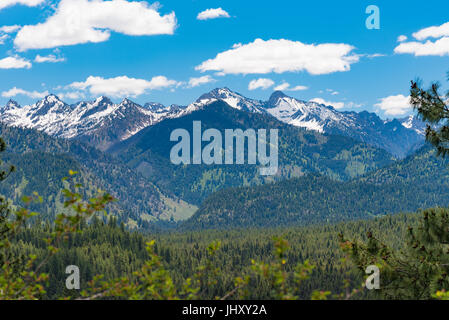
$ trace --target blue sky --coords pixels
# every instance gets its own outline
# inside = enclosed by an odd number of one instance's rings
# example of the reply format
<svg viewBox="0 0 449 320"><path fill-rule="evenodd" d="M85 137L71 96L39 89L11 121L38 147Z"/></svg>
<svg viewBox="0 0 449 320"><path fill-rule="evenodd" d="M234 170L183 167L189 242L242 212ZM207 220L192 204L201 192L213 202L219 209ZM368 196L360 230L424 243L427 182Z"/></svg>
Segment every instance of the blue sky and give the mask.
<svg viewBox="0 0 449 320"><path fill-rule="evenodd" d="M323 101L333 104L342 110L373 111L385 118L401 117L411 113L407 100L410 80L420 77L428 81L437 80L444 84L449 65L449 23L449 3L445 1L345 1L345 6L333 1L265 1L161 0L159 5L144 1L109 0L0 0L0 72L0 105L4 105L10 97L22 104L34 103L41 96L51 92L57 94L70 103L80 100L90 100L100 95L107 95L117 102L127 96L139 103L154 101L166 104L187 104L194 101L200 95L216 87L227 87L251 98L268 99L273 90L283 84L284 92L299 99ZM380 11L380 29L367 29L365 23L369 15L364 12L368 5L376 5ZM400 35L406 36L407 40L397 41Z"/></svg>

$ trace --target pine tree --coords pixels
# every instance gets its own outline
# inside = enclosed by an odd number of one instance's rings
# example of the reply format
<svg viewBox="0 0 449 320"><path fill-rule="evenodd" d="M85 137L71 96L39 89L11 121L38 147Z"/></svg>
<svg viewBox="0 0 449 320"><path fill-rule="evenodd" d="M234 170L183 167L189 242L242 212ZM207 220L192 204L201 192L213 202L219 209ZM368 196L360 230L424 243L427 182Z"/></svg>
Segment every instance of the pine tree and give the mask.
<svg viewBox="0 0 449 320"><path fill-rule="evenodd" d="M447 298L446 293L449 289L449 209L443 208L435 208L424 210L418 227L409 227L404 248L400 252L380 242L370 231L367 235L368 239L367 243L360 243L356 241L348 241L342 234L340 240L341 246L363 274L369 265L376 265L381 271L381 287L378 292L382 298L405 299L416 299ZM411 103L421 119L428 122L426 130L426 140L436 147L438 156L445 157L449 152L449 91L445 96L440 93L440 85L435 81L428 90L422 88L421 80L411 82L410 99Z"/></svg>
<svg viewBox="0 0 449 320"><path fill-rule="evenodd" d="M384 244L369 231L367 235L368 240L365 244L355 241L349 241L341 234L340 239L341 246L363 275L368 266L375 265L380 269L380 289L374 291L379 297L387 299L431 299L436 292L449 289L449 210L442 207L424 210L418 227L409 227L407 233L403 250L398 251Z"/></svg>
<svg viewBox="0 0 449 320"><path fill-rule="evenodd" d="M421 81L417 80L418 81L412 81L410 97L411 95L410 101L414 108L418 112L418 116L424 121L428 122L426 130L426 140L428 141L436 147L439 155L446 156L449 151L449 108L448 104L449 98L449 90L444 96L440 92L440 84L436 82L432 83L431 87L427 90L422 88ZM449 82L449 72L447 75Z"/></svg>
<svg viewBox="0 0 449 320"><path fill-rule="evenodd" d="M22 261L21 260L20 257L13 258L11 251L6 248L8 242L4 241L10 238L12 233L11 226L8 220L11 215L11 209L8 202L6 198L0 195L0 266L3 266L5 261L14 261L14 265L16 272ZM9 175L11 173L16 170L14 166L10 166L7 170L0 170L0 182L5 180ZM4 140L0 137L0 154L6 150L6 144ZM4 165L0 159L0 166Z"/></svg>

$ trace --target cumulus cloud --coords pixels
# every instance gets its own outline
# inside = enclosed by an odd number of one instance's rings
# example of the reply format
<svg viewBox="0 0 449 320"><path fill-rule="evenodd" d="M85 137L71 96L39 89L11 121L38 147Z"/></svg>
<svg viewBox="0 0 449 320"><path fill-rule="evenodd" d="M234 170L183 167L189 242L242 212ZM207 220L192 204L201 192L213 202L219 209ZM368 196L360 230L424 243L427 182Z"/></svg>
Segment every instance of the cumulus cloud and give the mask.
<svg viewBox="0 0 449 320"><path fill-rule="evenodd" d="M417 41L413 41L405 42L407 38L404 36L400 36L405 38L403 42L402 42L394 49L395 53L404 54L412 54L416 56L442 56L449 55L449 21L439 26L434 26L422 29L412 34ZM433 38L438 40L430 40L429 38ZM429 40L422 42L427 39Z"/></svg>
<svg viewBox="0 0 449 320"><path fill-rule="evenodd" d="M290 87L290 84L286 82L284 82L274 88L274 90L279 91L300 91L307 90L310 89L306 86L299 85L292 87Z"/></svg>
<svg viewBox="0 0 449 320"><path fill-rule="evenodd" d="M406 53L410 54L414 54L416 56L442 56L449 55L449 37L444 37L440 39L435 41L428 40L424 43L415 41L407 42L402 43L394 49L395 53L406 54Z"/></svg>
<svg viewBox="0 0 449 320"><path fill-rule="evenodd" d="M48 18L45 22L34 25L23 26L17 34L13 44L20 51L31 49L42 49L73 45L91 42L95 43L107 41L112 31L128 35L136 36L168 34L173 34L177 24L175 13L161 15L158 11L158 6L150 6L146 1L136 2L130 2L123 0L100 1L78 0L61 0L58 5L53 15Z"/></svg>
<svg viewBox="0 0 449 320"><path fill-rule="evenodd" d="M194 77L189 79L188 87L192 88L195 87L205 84L213 82L215 82L215 78L214 80L211 76L207 75L207 76L198 77Z"/></svg>
<svg viewBox="0 0 449 320"><path fill-rule="evenodd" d="M224 10L220 7L221 8L209 9L208 9L199 13L197 16L197 19L200 20L204 20L220 18L230 18L230 15Z"/></svg>
<svg viewBox="0 0 449 320"><path fill-rule="evenodd" d="M333 102L325 100L321 98L315 98L310 101L315 102L317 102L316 103L334 107L336 109L341 109L345 107L345 103L343 102Z"/></svg>
<svg viewBox="0 0 449 320"><path fill-rule="evenodd" d="M324 43L326 44L304 44L298 41L292 41L284 39L276 40L267 40L257 39L253 42L245 45L237 44L231 49L218 54L215 58L207 60L195 68L201 72L210 71L217 71L226 74L265 74L273 72L277 73L306 71L314 75L327 74L335 72L341 72L350 70L351 64L359 61L359 56L352 54L353 46L346 44Z"/></svg>
<svg viewBox="0 0 449 320"><path fill-rule="evenodd" d="M395 96L390 96L380 99L380 103L374 105L381 110L387 115L395 116L404 115L411 111L412 107L410 103L410 97L402 95L393 95Z"/></svg>
<svg viewBox="0 0 449 320"><path fill-rule="evenodd" d="M107 79L100 77L90 76L83 82L75 82L69 85L70 88L81 90L88 90L93 95L107 95L115 97L134 96L138 96L145 93L146 91L167 88L179 85L177 81L168 79L164 76L159 76L153 77L150 81L143 79L130 78L126 76L121 76Z"/></svg>
<svg viewBox="0 0 449 320"><path fill-rule="evenodd" d="M67 99L76 100L80 99L85 98L85 94L82 92L67 92L63 93L59 93L58 96L61 99Z"/></svg>
<svg viewBox="0 0 449 320"><path fill-rule="evenodd" d="M448 22L438 26L434 26L422 29L417 32L413 33L413 37L417 39L418 40L423 40L429 38L438 38L446 36L449 36L449 22Z"/></svg>
<svg viewBox="0 0 449 320"><path fill-rule="evenodd" d="M403 42L407 40L408 38L408 37L404 35L400 35L397 39L397 42Z"/></svg>
<svg viewBox="0 0 449 320"><path fill-rule="evenodd" d="M250 90L255 90L260 88L264 90L274 85L274 81L270 79L266 78L261 78L257 79L250 81L248 88Z"/></svg>
<svg viewBox="0 0 449 320"><path fill-rule="evenodd" d="M7 91L2 92L2 96L8 98L14 97L18 95L24 95L34 99L41 99L50 94L49 93L48 91L41 92L33 91L28 91L15 87Z"/></svg>
<svg viewBox="0 0 449 320"><path fill-rule="evenodd" d="M288 88L287 91L301 91L308 90L308 87L306 86L299 85L291 88Z"/></svg>
<svg viewBox="0 0 449 320"><path fill-rule="evenodd" d="M1 0L0 3L0 10L1 10L8 7L16 5L23 5L31 7L34 7L39 5L43 3L46 0Z"/></svg>
<svg viewBox="0 0 449 320"><path fill-rule="evenodd" d="M0 60L0 69L23 69L23 68L27 69L31 68L32 64L27 60L23 58L16 56L11 56L1 59Z"/></svg>
<svg viewBox="0 0 449 320"><path fill-rule="evenodd" d="M0 44L4 44L5 41L8 37L8 35L1 35L0 38Z"/></svg>
<svg viewBox="0 0 449 320"><path fill-rule="evenodd" d="M54 55L50 54L51 55L43 56L37 55L34 60L37 63L43 63L47 62L52 63L62 62L66 59L62 57L58 57Z"/></svg>
<svg viewBox="0 0 449 320"><path fill-rule="evenodd" d="M22 27L18 25L10 25L8 26L4 26L0 27L0 32L7 33L12 33L17 31Z"/></svg>
<svg viewBox="0 0 449 320"><path fill-rule="evenodd" d="M290 87L290 84L286 82L283 83L275 87L274 90L279 91L284 91Z"/></svg>

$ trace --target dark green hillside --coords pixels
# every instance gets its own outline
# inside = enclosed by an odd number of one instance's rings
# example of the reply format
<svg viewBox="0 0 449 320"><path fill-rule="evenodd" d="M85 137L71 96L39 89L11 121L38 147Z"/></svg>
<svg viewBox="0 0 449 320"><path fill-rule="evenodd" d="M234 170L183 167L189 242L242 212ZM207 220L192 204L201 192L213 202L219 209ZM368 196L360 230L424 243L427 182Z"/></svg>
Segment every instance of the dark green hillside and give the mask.
<svg viewBox="0 0 449 320"><path fill-rule="evenodd" d="M61 178L67 175L69 170L81 171L82 181L90 190L102 189L107 190L120 201L113 213L123 221L134 227L155 219L168 208L165 202L168 198L162 197L158 189L151 183L120 161L90 146L74 141L54 138L35 130L24 129L0 126L0 134L7 144L7 150L3 159L18 167L18 173L13 173L1 186L0 191L15 200L19 199L30 192L37 191L49 197L55 197L62 187ZM56 207L57 203L50 205L52 209ZM53 214L54 212L44 212L43 214Z"/></svg>
<svg viewBox="0 0 449 320"><path fill-rule="evenodd" d="M311 175L256 187L233 188L215 193L205 200L195 215L184 224L183 228L219 228L242 227L263 227L289 225L293 224L302 225L324 222L332 222L373 217L390 213L411 212L424 208L449 205L449 170L447 166L448 161L435 157L433 150L426 147L413 156L356 180L345 182L334 181L324 176Z"/></svg>
<svg viewBox="0 0 449 320"><path fill-rule="evenodd" d="M11 200L14 205L23 205L22 198L25 195L31 195L36 191L43 199L43 204L35 203L31 204L31 209L40 213L43 219L53 219L56 212L63 210L63 198L60 192L63 188L69 187L73 188L75 183L79 183L87 187L82 190L83 194L86 198L94 196L98 189L103 189L101 182L91 171L83 166L67 154L55 154L38 151L31 151L20 155L9 153L2 160L13 165L18 169L0 184L0 194ZM69 175L68 170L79 172L72 181L62 181L63 178ZM109 209L119 215L123 209L120 205L112 204Z"/></svg>
<svg viewBox="0 0 449 320"><path fill-rule="evenodd" d="M342 136L332 136L287 125L268 115L244 112L232 108L222 101L217 101L200 110L180 118L166 120L145 129L129 139L109 150L115 154L151 180L165 192L174 194L191 203L200 204L209 194L227 187L260 184L266 182L301 176L306 173L320 173L336 180L348 180L392 163L392 156L385 151L371 147ZM209 128L215 128L221 131L224 136L224 129L279 129L279 171L275 177L260 177L257 166L243 165L193 165L179 166L171 164L169 158L170 150L177 142L170 142L170 134L174 129L181 128L188 130L192 134L192 127L193 121L201 121L203 131Z"/></svg>
<svg viewBox="0 0 449 320"><path fill-rule="evenodd" d="M433 183L437 185L445 184L449 178L449 160L441 157L437 157L435 149L428 145L419 150L414 154L401 161L399 161L389 166L380 169L359 179L359 181L380 185L387 183L391 183L393 184L406 182L411 184L424 185L431 185Z"/></svg>

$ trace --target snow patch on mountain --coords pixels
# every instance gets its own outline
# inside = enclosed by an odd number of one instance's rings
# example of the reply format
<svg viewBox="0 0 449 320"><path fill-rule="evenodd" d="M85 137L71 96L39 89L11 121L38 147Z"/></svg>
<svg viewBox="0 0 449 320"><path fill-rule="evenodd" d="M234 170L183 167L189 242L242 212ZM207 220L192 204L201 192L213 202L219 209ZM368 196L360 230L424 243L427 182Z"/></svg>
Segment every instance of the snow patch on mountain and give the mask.
<svg viewBox="0 0 449 320"><path fill-rule="evenodd" d="M168 119L184 116L192 112L206 108L213 102L219 100L223 101L233 108L243 111L270 115L283 122L295 126L324 133L347 136L385 149L393 154L401 157L406 155L407 151L421 142L425 133L425 124L413 116L404 119L382 120L376 114L363 111L359 113L355 112L341 112L330 106L310 101L305 101L290 97L279 91L275 91L267 102L248 98L227 88L218 88L201 96L193 103L185 107L176 105L166 106L155 102L147 103L142 106L135 103L128 99L124 99L121 103L115 104L108 98L103 96L89 102L82 101L72 105L67 104L54 95L50 95L34 104L21 107L17 102L10 100L4 108L0 109L0 120L8 125L36 129L58 137L73 139L77 138L97 146L102 149L106 149L115 142L127 139L147 127Z"/></svg>
<svg viewBox="0 0 449 320"><path fill-rule="evenodd" d="M99 132L108 128L111 140L124 140L135 134L144 128L168 118L175 117L183 112L183 108L178 106L166 107L162 105L155 105L143 107L126 98L120 104L114 104L109 98L102 96L91 102L82 101L72 105L67 104L54 95L50 95L34 104L21 107L17 102L10 100L5 107L0 110L0 121L12 126L37 129L53 136L70 139L94 135Z"/></svg>
<svg viewBox="0 0 449 320"><path fill-rule="evenodd" d="M404 127L408 129L414 130L417 133L422 136L425 136L426 128L426 124L415 116L416 115L410 115L410 116L399 120Z"/></svg>

